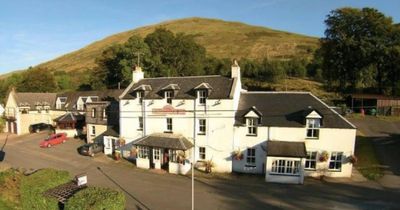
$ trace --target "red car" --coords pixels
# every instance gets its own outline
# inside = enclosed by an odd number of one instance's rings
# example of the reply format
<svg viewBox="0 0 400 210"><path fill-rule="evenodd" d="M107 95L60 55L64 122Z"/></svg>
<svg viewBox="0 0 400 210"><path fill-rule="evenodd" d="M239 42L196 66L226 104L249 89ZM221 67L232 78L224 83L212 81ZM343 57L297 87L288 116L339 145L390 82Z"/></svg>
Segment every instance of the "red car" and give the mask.
<svg viewBox="0 0 400 210"><path fill-rule="evenodd" d="M41 142L40 143L40 147L51 147L51 146L63 143L67 142L66 141L67 137L65 133L57 133L59 134L54 134L50 136L46 139Z"/></svg>

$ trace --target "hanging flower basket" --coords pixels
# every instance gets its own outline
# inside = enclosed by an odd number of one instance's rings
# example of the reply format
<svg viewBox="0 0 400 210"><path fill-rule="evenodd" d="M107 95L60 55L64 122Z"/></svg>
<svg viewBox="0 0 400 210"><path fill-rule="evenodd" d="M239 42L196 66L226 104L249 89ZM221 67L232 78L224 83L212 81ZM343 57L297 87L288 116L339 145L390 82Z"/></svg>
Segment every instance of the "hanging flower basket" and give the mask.
<svg viewBox="0 0 400 210"><path fill-rule="evenodd" d="M243 155L241 151L239 149L235 151L232 153L233 158L236 160L242 160L243 159Z"/></svg>
<svg viewBox="0 0 400 210"><path fill-rule="evenodd" d="M319 159L319 161L322 162L326 162L328 160L329 156L327 152L325 151L324 151L320 154Z"/></svg>
<svg viewBox="0 0 400 210"><path fill-rule="evenodd" d="M358 158L354 155L350 155L348 158L348 162L353 163L351 164L356 164L358 160Z"/></svg>

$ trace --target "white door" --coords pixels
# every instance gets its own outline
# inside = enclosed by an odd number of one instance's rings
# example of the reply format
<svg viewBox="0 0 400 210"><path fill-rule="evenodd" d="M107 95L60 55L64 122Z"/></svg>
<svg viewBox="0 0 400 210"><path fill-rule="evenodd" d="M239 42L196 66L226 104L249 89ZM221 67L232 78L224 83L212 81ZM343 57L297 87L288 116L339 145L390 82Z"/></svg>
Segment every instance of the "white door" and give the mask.
<svg viewBox="0 0 400 210"><path fill-rule="evenodd" d="M110 153L111 155L113 151L112 150L112 143L113 139L109 137L104 137L104 154L109 155Z"/></svg>

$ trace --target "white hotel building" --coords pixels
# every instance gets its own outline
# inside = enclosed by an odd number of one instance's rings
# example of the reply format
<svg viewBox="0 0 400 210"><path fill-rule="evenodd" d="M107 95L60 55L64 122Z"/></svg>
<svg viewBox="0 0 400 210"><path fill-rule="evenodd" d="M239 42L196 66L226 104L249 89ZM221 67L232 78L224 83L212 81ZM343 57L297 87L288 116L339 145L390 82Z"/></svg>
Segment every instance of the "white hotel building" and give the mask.
<svg viewBox="0 0 400 210"><path fill-rule="evenodd" d="M315 176L350 177L352 169L351 158L354 152L356 128L324 103L310 93L298 92L249 92L242 89L239 65L235 62L232 66L231 77L215 76L200 76L178 77L145 78L140 66L133 71L133 81L120 97L120 135L130 147L123 147L135 156L137 167L163 169L173 173L185 173L190 169L193 155L195 159L195 166L200 166L202 162L210 161L214 163L213 171L265 174L267 182L302 183L304 176Z"/></svg>

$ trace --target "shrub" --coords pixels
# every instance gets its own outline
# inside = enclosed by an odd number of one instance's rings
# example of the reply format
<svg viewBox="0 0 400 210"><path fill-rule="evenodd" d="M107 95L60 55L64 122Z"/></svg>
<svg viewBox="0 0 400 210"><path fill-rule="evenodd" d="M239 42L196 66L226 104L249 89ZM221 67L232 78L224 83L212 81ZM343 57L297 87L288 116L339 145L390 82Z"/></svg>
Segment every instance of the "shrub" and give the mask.
<svg viewBox="0 0 400 210"><path fill-rule="evenodd" d="M125 196L122 192L106 188L88 187L78 192L69 199L65 205L65 210L97 210L97 209L101 210L105 209L110 210L121 210L125 209Z"/></svg>
<svg viewBox="0 0 400 210"><path fill-rule="evenodd" d="M9 169L0 173L0 209L20 209L19 205L20 201L20 183L23 176L22 173L14 169Z"/></svg>
<svg viewBox="0 0 400 210"><path fill-rule="evenodd" d="M70 177L68 171L61 171L53 169L42 169L22 179L20 188L22 209L38 209L42 210L51 209L51 210L58 209L58 201L54 198L46 197L42 194L48 190L70 181Z"/></svg>

